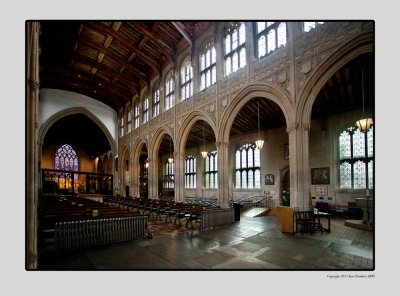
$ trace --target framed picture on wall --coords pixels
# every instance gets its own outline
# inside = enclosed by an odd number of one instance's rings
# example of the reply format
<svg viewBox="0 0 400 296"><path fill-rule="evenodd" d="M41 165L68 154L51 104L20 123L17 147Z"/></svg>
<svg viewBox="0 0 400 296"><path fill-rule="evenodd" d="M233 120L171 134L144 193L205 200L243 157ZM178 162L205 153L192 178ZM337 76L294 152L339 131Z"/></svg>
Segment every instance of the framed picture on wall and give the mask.
<svg viewBox="0 0 400 296"><path fill-rule="evenodd" d="M284 160L290 159L289 158L289 144L284 144L284 150L283 148L284 154Z"/></svg>
<svg viewBox="0 0 400 296"><path fill-rule="evenodd" d="M274 175L272 174L266 174L265 177L265 185L274 185Z"/></svg>
<svg viewBox="0 0 400 296"><path fill-rule="evenodd" d="M319 185L330 184L330 176L329 167L325 167L323 168L312 168L311 171L311 181L312 185Z"/></svg>

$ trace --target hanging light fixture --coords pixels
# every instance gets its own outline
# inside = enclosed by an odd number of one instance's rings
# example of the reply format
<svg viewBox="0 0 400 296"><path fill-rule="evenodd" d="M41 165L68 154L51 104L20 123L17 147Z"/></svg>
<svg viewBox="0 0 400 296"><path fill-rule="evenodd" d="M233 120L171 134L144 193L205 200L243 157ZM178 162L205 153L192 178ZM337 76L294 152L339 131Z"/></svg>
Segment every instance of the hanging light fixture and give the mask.
<svg viewBox="0 0 400 296"><path fill-rule="evenodd" d="M173 161L173 160L171 152L171 137L170 140L170 152L168 160L169 163L172 163Z"/></svg>
<svg viewBox="0 0 400 296"><path fill-rule="evenodd" d="M364 72L362 67L361 71L362 89L362 101L363 117L357 121L356 122L357 127L358 127L361 132L366 133L369 129L371 126L373 121L371 117L367 117L365 116L364 105L365 104L364 99Z"/></svg>
<svg viewBox="0 0 400 296"><path fill-rule="evenodd" d="M259 150L262 149L264 142L261 138L260 135L260 123L259 106L259 101L258 103L258 140L255 141L256 146Z"/></svg>
<svg viewBox="0 0 400 296"><path fill-rule="evenodd" d="M207 152L205 149L205 140L204 125L204 121L203 123L203 151L201 153L202 157L205 158L206 158L208 153Z"/></svg>
<svg viewBox="0 0 400 296"><path fill-rule="evenodd" d="M146 159L145 164L145 165L146 170L149 166L149 161L150 160Z"/></svg>

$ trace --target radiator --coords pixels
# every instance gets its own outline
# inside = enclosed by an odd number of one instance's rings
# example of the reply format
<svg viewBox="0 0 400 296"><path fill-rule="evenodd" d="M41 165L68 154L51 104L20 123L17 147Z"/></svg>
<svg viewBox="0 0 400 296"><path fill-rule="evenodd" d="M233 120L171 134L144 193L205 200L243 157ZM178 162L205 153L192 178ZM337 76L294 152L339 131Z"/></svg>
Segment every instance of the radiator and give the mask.
<svg viewBox="0 0 400 296"><path fill-rule="evenodd" d="M203 229L221 225L228 224L234 222L234 211L231 207L227 209L214 210L206 211L202 212L201 221L201 229Z"/></svg>
<svg viewBox="0 0 400 296"><path fill-rule="evenodd" d="M137 216L133 217L128 217L112 218L93 220L72 221L66 222L59 222L55 223L55 249L57 252L77 249L82 249L136 239L145 238L148 218L147 216Z"/></svg>

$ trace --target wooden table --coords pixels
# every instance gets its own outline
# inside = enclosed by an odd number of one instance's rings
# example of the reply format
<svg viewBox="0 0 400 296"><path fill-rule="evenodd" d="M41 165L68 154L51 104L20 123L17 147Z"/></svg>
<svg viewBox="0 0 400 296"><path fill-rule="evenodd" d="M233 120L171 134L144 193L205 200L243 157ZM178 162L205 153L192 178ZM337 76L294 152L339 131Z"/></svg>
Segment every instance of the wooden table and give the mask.
<svg viewBox="0 0 400 296"><path fill-rule="evenodd" d="M312 216L318 220L318 223L314 222L314 231L321 231L321 232L325 231L329 233L331 232L330 223L330 219L333 215L329 213L323 212L319 212L317 213L312 213ZM321 221L321 217L327 218L328 220L328 228L323 227Z"/></svg>

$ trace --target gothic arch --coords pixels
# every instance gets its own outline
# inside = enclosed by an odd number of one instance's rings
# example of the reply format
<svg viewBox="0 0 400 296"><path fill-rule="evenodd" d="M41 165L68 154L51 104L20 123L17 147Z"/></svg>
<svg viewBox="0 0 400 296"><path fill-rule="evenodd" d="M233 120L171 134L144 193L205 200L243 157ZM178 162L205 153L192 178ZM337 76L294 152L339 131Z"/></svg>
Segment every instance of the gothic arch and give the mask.
<svg viewBox="0 0 400 296"><path fill-rule="evenodd" d="M337 71L346 64L360 55L373 52L374 48L374 36L370 33L366 33L355 38L340 48L324 61L315 71L313 75L311 75L300 94L297 106L296 119L301 122L303 126L306 125L308 126L311 122L312 108L318 94L321 89L334 74Z"/></svg>
<svg viewBox="0 0 400 296"><path fill-rule="evenodd" d="M39 130L38 137L38 142L42 145L44 141L46 135L51 126L56 122L61 119L67 116L75 114L82 114L86 116L94 122L102 131L105 135L110 145L112 153L115 154L117 151L117 146L112 136L106 126L92 113L86 109L82 107L74 107L68 109L62 110L50 117L47 121L43 123Z"/></svg>
<svg viewBox="0 0 400 296"><path fill-rule="evenodd" d="M186 142L192 127L197 121L202 120L204 121L211 126L211 127L217 139L217 128L213 119L206 113L202 111L194 111L189 114L182 123L181 127L178 131L177 136L177 147L179 147L179 151L185 151Z"/></svg>
<svg viewBox="0 0 400 296"><path fill-rule="evenodd" d="M267 99L269 99L277 104L281 109L284 115L286 120L287 126L291 126L292 118L290 115L292 110L292 108L289 97L281 90L275 86L271 84L267 83L261 83L257 84L253 84L246 87L235 96L232 100L229 105L223 113L220 124L220 128L218 136L219 141L226 143L230 142L229 141L229 136L232 125L236 116L243 106L252 99L256 97L261 97Z"/></svg>

